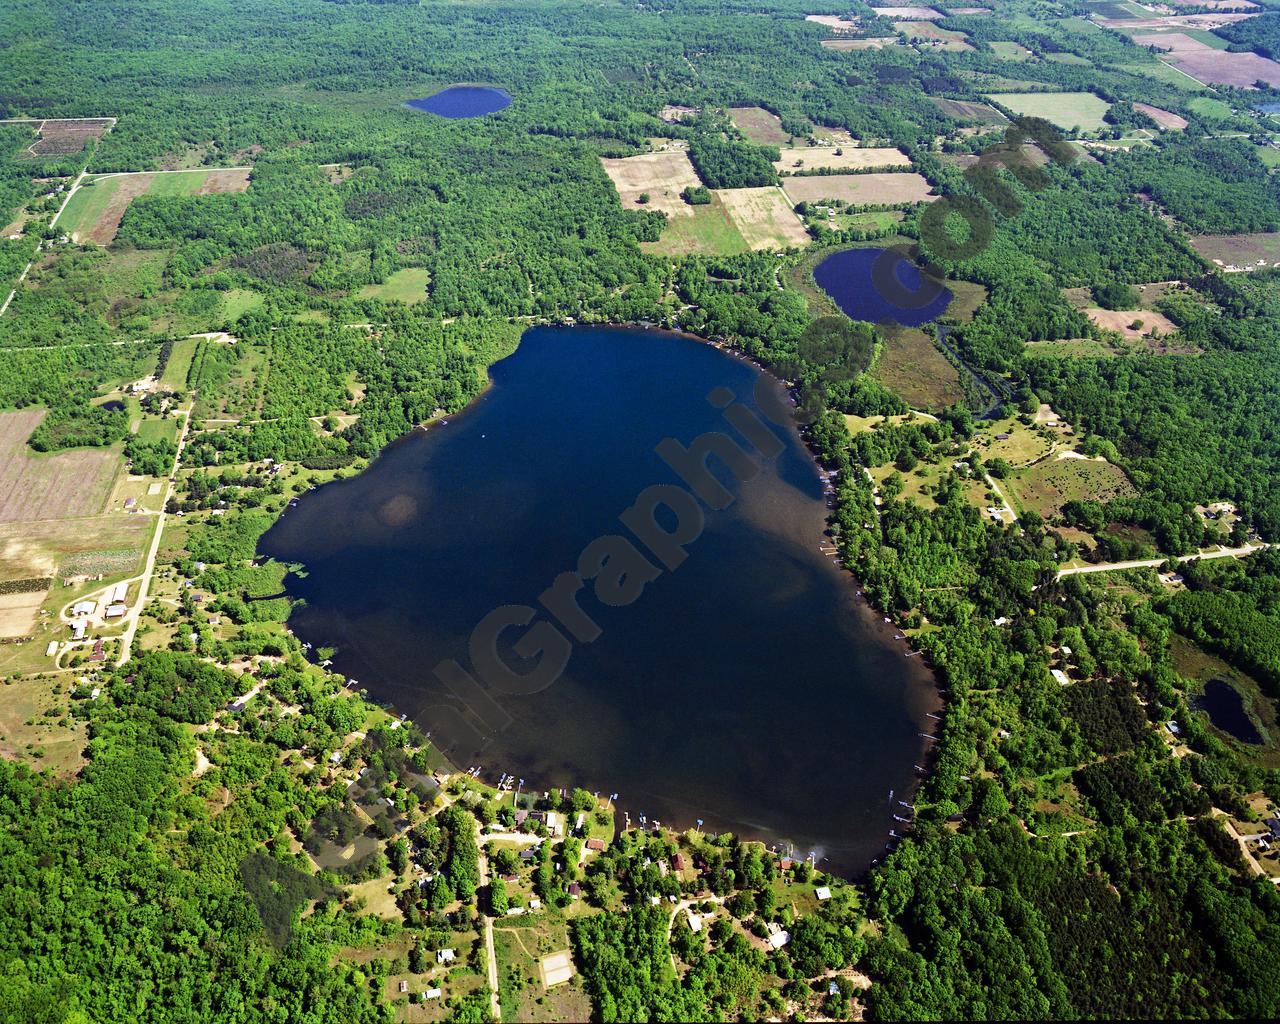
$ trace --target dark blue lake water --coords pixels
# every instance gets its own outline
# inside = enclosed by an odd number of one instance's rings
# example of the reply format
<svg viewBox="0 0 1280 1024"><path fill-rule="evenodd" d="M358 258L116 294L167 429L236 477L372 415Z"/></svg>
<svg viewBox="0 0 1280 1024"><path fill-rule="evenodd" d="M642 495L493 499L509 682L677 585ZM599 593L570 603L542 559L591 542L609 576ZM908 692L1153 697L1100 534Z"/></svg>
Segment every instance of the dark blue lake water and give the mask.
<svg viewBox="0 0 1280 1024"><path fill-rule="evenodd" d="M921 290L924 280L919 268L906 260L900 260L894 270L897 283L903 290L901 294L893 294L890 289L880 287L874 278L873 269L877 260L885 250L876 248L857 248L833 253L814 269L814 280L851 319L873 323L892 322L905 327L915 327L933 320L944 312L952 299L952 293L943 287L936 294L928 293L929 302L915 301L912 297L926 298L926 293Z"/></svg>
<svg viewBox="0 0 1280 1024"><path fill-rule="evenodd" d="M1245 711L1243 697L1235 687L1225 680L1214 678L1206 683L1203 695L1194 699L1194 706L1208 714L1213 725L1245 743L1261 744L1263 739L1253 722Z"/></svg>
<svg viewBox="0 0 1280 1024"><path fill-rule="evenodd" d="M406 105L412 108L452 119L477 117L497 112L512 104L512 97L504 89L488 86L453 86L426 98L409 100Z"/></svg>
<svg viewBox="0 0 1280 1024"><path fill-rule="evenodd" d="M602 631L593 642L575 642L563 677L536 694L517 696L481 686L513 720L480 743L450 723L459 700L432 672L442 658L474 666L469 639L477 623L495 608L520 604L538 609L533 625L553 621L538 598L593 540L612 533L636 540L618 518L650 484L685 484L654 450L667 437L686 445L708 430L740 438L704 396L726 386L751 410L759 370L702 343L658 330L538 328L526 333L516 353L492 368L493 386L463 414L391 445L364 473L308 494L262 540L263 553L306 564L307 575L288 579L289 593L305 599L290 624L306 641L336 647L335 668L422 724L462 768L481 763L494 782L502 771L526 778L526 789L579 785L619 796L620 809L679 827L696 823L820 851L829 868L858 870L883 851L898 799L910 792L925 743L919 735L938 700L931 674L857 594L855 581L820 551L826 515L823 481L794 428L771 426L783 447L777 457L751 456L759 474L739 483L720 471L733 499L721 512L705 508L705 526L682 565L662 572L627 606L605 605L590 584L579 594L582 608ZM527 630L513 626L499 648L512 667L533 668L510 648ZM782 400L777 382L765 377L767 393ZM495 717L473 693L468 706ZM675 528L674 516L659 514L665 530Z"/></svg>

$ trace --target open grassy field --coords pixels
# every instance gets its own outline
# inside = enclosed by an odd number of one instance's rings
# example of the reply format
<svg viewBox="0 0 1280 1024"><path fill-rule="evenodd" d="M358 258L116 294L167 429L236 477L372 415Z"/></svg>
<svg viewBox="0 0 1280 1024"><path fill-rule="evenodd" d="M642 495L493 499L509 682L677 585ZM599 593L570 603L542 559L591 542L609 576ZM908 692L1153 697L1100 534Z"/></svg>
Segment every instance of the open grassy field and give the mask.
<svg viewBox="0 0 1280 1024"><path fill-rule="evenodd" d="M193 338L185 338L174 342L169 359L159 383L163 389L180 393L186 391L189 372L199 339Z"/></svg>
<svg viewBox="0 0 1280 1024"><path fill-rule="evenodd" d="M699 187L701 183L686 152L674 150L616 159L600 158L603 168L613 182L626 209L651 209L664 211L671 219L692 216L692 208L682 199L681 194L686 187ZM640 196L648 194L648 204L640 203Z"/></svg>
<svg viewBox="0 0 1280 1024"><path fill-rule="evenodd" d="M1270 232L1238 235L1205 235L1195 236L1190 239L1191 246L1202 256L1220 267L1244 269L1262 269L1280 264L1280 233Z"/></svg>
<svg viewBox="0 0 1280 1024"><path fill-rule="evenodd" d="M940 20L944 16L938 11L928 6L885 6L871 8L878 16L890 19L913 20Z"/></svg>
<svg viewBox="0 0 1280 1024"><path fill-rule="evenodd" d="M1090 92L1045 92L1041 93L1011 93L989 94L988 97L1017 114L1042 118L1065 130L1076 128L1086 131L1096 131L1106 126L1103 117L1111 104Z"/></svg>
<svg viewBox="0 0 1280 1024"><path fill-rule="evenodd" d="M775 169L781 174L797 174L819 170L859 170L867 168L910 168L910 159L897 148L864 148L833 146L799 146L780 148L780 160L774 162Z"/></svg>
<svg viewBox="0 0 1280 1024"><path fill-rule="evenodd" d="M416 268L405 268L392 273L384 283L367 285L360 289L359 296L363 298L373 298L385 301L399 301L409 305L425 300L428 296L427 292L430 282L430 273L426 269Z"/></svg>
<svg viewBox="0 0 1280 1024"><path fill-rule="evenodd" d="M235 288L223 293L223 304L222 315L227 322L233 323L245 313L262 305L264 301L263 295L247 289Z"/></svg>
<svg viewBox="0 0 1280 1024"><path fill-rule="evenodd" d="M807 246L811 239L801 220L795 213L787 196L776 185L760 188L729 189L715 190L714 194L722 201L732 222L750 249L775 249Z"/></svg>
<svg viewBox="0 0 1280 1024"><path fill-rule="evenodd" d="M996 125L1009 123L1004 115L988 104L977 102L956 100L939 97L928 97L929 101L935 105L942 113L959 121L971 121L983 125Z"/></svg>
<svg viewBox="0 0 1280 1024"><path fill-rule="evenodd" d="M101 175L87 178L69 200L58 221L58 227L69 234L75 241L107 245L113 240L130 202L142 194L169 196L245 191L249 184L249 171L245 169L203 169L177 172L147 172Z"/></svg>
<svg viewBox="0 0 1280 1024"><path fill-rule="evenodd" d="M678 256L695 254L706 255L733 255L748 251L749 246L731 217L722 197L712 192L712 203L691 207L692 216L669 218L658 241L640 243L644 251L658 255Z"/></svg>
<svg viewBox="0 0 1280 1024"><path fill-rule="evenodd" d="M913 409L939 409L953 404L965 398L959 372L947 359L924 330L913 328L882 332L884 342L875 365L875 373L880 381L903 397Z"/></svg>
<svg viewBox="0 0 1280 1024"><path fill-rule="evenodd" d="M63 776L74 774L83 764L83 752L87 744L87 731L84 719L71 719L66 714L68 706L68 678L28 678L0 683L0 757L33 760L37 770L46 769Z"/></svg>
<svg viewBox="0 0 1280 1024"><path fill-rule="evenodd" d="M1106 343L1095 339L1069 339L1065 340L1026 342L1024 353L1029 356L1041 356L1049 358L1105 358L1115 356L1118 352Z"/></svg>
<svg viewBox="0 0 1280 1024"><path fill-rule="evenodd" d="M728 113L735 126L751 141L764 145L779 145L787 143L790 137L783 131L779 117L761 107L731 107Z"/></svg>
<svg viewBox="0 0 1280 1024"><path fill-rule="evenodd" d="M1010 41L994 41L987 44L993 53L1000 59L1005 60L1024 61L1030 59L1033 55L1031 51L1020 44Z"/></svg>
<svg viewBox="0 0 1280 1024"><path fill-rule="evenodd" d="M1122 469L1107 462L1089 459L1052 457L1027 468L1015 472L999 483L1016 508L1031 509L1048 519L1057 517L1065 503L1072 500L1092 500L1103 502L1119 497L1136 495L1136 491Z"/></svg>
<svg viewBox="0 0 1280 1024"><path fill-rule="evenodd" d="M931 187L924 177L914 172L873 172L858 174L787 177L783 187L793 203L812 202L824 199L833 199L859 205L893 205L906 202L927 202L937 198L930 195Z"/></svg>
<svg viewBox="0 0 1280 1024"><path fill-rule="evenodd" d="M101 512L122 463L118 448L76 450L49 454L31 452L26 441L45 415L44 410L34 410L0 413L0 524L88 516Z"/></svg>
<svg viewBox="0 0 1280 1024"><path fill-rule="evenodd" d="M1193 92L1202 88L1201 84L1164 61L1154 61L1112 66L1112 70L1124 72L1149 79L1184 91Z"/></svg>
<svg viewBox="0 0 1280 1024"><path fill-rule="evenodd" d="M590 1020L591 1006L580 977L575 971L569 980L546 986L543 962L571 950L568 921L564 915L551 911L543 911L536 914L512 919L495 925L494 938L499 974L499 991L503 1022L518 1021L534 1024ZM563 955L552 963L563 962Z"/></svg>

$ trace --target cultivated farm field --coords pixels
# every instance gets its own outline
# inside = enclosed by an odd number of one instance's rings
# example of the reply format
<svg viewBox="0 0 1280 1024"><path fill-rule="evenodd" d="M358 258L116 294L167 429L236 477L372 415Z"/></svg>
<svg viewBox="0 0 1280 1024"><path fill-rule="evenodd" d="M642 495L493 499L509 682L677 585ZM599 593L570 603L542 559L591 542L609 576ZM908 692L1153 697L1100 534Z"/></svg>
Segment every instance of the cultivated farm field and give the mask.
<svg viewBox="0 0 1280 1024"><path fill-rule="evenodd" d="M102 511L122 463L117 449L83 449L51 454L32 453L26 446L27 439L46 414L42 409L0 413L0 524L90 516Z"/></svg>
<svg viewBox="0 0 1280 1024"><path fill-rule="evenodd" d="M779 173L798 174L811 171L824 170L911 167L910 159L897 148L865 148L830 146L800 146L780 148L780 160L774 162L774 167Z"/></svg>
<svg viewBox="0 0 1280 1024"><path fill-rule="evenodd" d="M769 187L715 190L714 194L721 199L733 223L750 249L772 249L807 246L812 239L782 190L774 185Z"/></svg>
<svg viewBox="0 0 1280 1024"><path fill-rule="evenodd" d="M931 187L925 178L914 172L873 173L787 177L784 186L787 194L794 203L833 199L860 205L895 205L899 203L932 201L937 197L930 195Z"/></svg>
<svg viewBox="0 0 1280 1024"><path fill-rule="evenodd" d="M624 208L661 210L671 218L692 216L692 208L682 199L681 194L686 187L699 187L701 183L686 152L673 150L614 159L600 158L603 168L613 182L620 196ZM639 203L640 195L649 195L648 205Z"/></svg>
<svg viewBox="0 0 1280 1024"><path fill-rule="evenodd" d="M820 45L824 48L837 51L848 52L876 49L903 45L901 39L895 36L854 39L840 38L820 40Z"/></svg>
<svg viewBox="0 0 1280 1024"><path fill-rule="evenodd" d="M949 99L940 97L929 97L930 102L934 104L943 114L961 121L974 121L982 125L996 125L1008 123L1007 118L992 106L984 103Z"/></svg>

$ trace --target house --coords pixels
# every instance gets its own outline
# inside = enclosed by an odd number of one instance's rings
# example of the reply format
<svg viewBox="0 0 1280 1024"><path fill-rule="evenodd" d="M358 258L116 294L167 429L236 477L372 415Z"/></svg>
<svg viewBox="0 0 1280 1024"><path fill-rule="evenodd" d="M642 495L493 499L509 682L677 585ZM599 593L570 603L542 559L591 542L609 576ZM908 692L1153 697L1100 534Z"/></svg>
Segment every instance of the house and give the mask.
<svg viewBox="0 0 1280 1024"><path fill-rule="evenodd" d="M136 507L137 503L136 499L132 497L125 499L124 508L131 511Z"/></svg>
<svg viewBox="0 0 1280 1024"><path fill-rule="evenodd" d="M1057 668L1055 668L1050 670L1052 677L1056 681L1062 686L1066 686L1070 685L1071 681L1064 671Z"/></svg>
<svg viewBox="0 0 1280 1024"><path fill-rule="evenodd" d="M341 751L335 751L330 755L328 760L332 764L336 765L340 763L342 758L342 755Z"/></svg>
<svg viewBox="0 0 1280 1024"><path fill-rule="evenodd" d="M1175 736L1180 734L1180 728L1176 720L1171 720L1166 723L1167 728L1170 733Z"/></svg>
<svg viewBox="0 0 1280 1024"><path fill-rule="evenodd" d="M103 661L105 658L104 640L98 639L94 644L90 660L95 661Z"/></svg>
<svg viewBox="0 0 1280 1024"><path fill-rule="evenodd" d="M825 901L831 899L831 892L829 887L824 886L822 887L818 887L815 891L815 897L820 901Z"/></svg>
<svg viewBox="0 0 1280 1024"><path fill-rule="evenodd" d="M783 857L780 862L780 867L782 871L788 871L795 867L796 862L791 857Z"/></svg>
<svg viewBox="0 0 1280 1024"><path fill-rule="evenodd" d="M780 928L772 933L768 936L768 944L774 949L780 949L789 942L790 936L788 932Z"/></svg>
<svg viewBox="0 0 1280 1024"><path fill-rule="evenodd" d="M532 860L535 856L535 850L531 849L522 849L519 854L520 859L523 861L527 861Z"/></svg>
<svg viewBox="0 0 1280 1024"><path fill-rule="evenodd" d="M995 436L996 441L1005 441L1010 439L1011 435L1007 433L1000 433Z"/></svg>
<svg viewBox="0 0 1280 1024"><path fill-rule="evenodd" d="M688 924L691 931L696 934L700 932L702 928L702 921L699 915L690 910L687 915Z"/></svg>
<svg viewBox="0 0 1280 1024"><path fill-rule="evenodd" d="M89 700L97 700L101 693L101 688L96 687L92 689Z"/></svg>
<svg viewBox="0 0 1280 1024"><path fill-rule="evenodd" d="M567 891L569 892L570 896L576 899L580 897L581 893L581 885L577 882L571 882Z"/></svg>
<svg viewBox="0 0 1280 1024"><path fill-rule="evenodd" d="M586 813L579 813L575 821L574 830L575 833L582 833L586 820Z"/></svg>
<svg viewBox="0 0 1280 1024"><path fill-rule="evenodd" d="M529 900L529 909L532 910L540 909L542 905L540 899L534 898Z"/></svg>
<svg viewBox="0 0 1280 1024"><path fill-rule="evenodd" d="M442 949L437 952L437 963L441 965L454 962L456 958L456 953L454 949L450 948Z"/></svg>
<svg viewBox="0 0 1280 1024"><path fill-rule="evenodd" d="M546 817L546 823L548 831L552 836L557 836L562 834L563 827L560 814L553 811L548 811Z"/></svg>
<svg viewBox="0 0 1280 1024"><path fill-rule="evenodd" d="M423 998L427 1000L438 999L442 997L442 990L439 988L432 988L426 990L423 994Z"/></svg>
<svg viewBox="0 0 1280 1024"><path fill-rule="evenodd" d="M672 864L676 871L682 871L686 868L687 863L683 855L677 852L672 859Z"/></svg>
<svg viewBox="0 0 1280 1024"><path fill-rule="evenodd" d="M522 916L525 912L525 908L516 906L514 907L509 907L506 912L506 916L512 917L517 916Z"/></svg>
<svg viewBox="0 0 1280 1024"><path fill-rule="evenodd" d="M586 845L586 849L592 851L602 851L606 849L606 844L604 840L599 838L592 838L587 840Z"/></svg>

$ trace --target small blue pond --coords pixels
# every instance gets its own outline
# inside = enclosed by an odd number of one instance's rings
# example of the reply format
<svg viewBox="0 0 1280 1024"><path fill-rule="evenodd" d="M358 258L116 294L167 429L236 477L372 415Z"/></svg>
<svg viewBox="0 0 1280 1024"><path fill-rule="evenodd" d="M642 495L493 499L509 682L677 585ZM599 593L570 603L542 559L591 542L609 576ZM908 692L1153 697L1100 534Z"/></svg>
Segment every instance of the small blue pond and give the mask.
<svg viewBox="0 0 1280 1024"><path fill-rule="evenodd" d="M506 108L512 103L512 97L506 90L491 86L453 86L426 98L410 100L405 104L412 108L452 119L469 118L491 114Z"/></svg>
<svg viewBox="0 0 1280 1024"><path fill-rule="evenodd" d="M1206 683L1203 695L1193 699L1193 705L1208 714L1213 725L1244 743L1262 744L1262 736L1246 712L1242 696L1237 689L1225 680L1214 678Z"/></svg>
<svg viewBox="0 0 1280 1024"><path fill-rule="evenodd" d="M857 248L833 253L814 269L814 280L851 319L873 323L891 322L907 327L919 326L935 319L945 311L953 296L950 291L925 279L919 268L906 259L899 259L895 268L891 262L884 265L890 277L886 279L874 270L877 261L886 250L877 248Z"/></svg>

